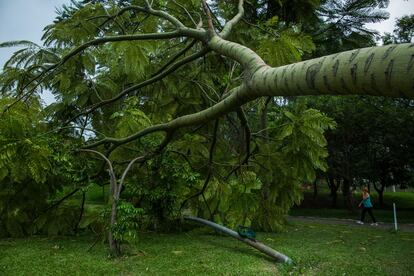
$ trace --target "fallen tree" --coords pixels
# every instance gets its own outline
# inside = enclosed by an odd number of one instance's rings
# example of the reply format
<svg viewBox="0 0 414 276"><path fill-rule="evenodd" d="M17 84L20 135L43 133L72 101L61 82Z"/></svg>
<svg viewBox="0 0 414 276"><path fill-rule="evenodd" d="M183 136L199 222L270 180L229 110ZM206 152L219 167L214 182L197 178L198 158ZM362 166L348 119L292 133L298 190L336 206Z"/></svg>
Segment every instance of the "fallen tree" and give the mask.
<svg viewBox="0 0 414 276"><path fill-rule="evenodd" d="M228 85L211 105L196 112L188 112L154 124L146 124L133 134L108 137L104 135L97 135L87 141L82 148L99 150L107 159L117 149L124 147L129 143L138 141L155 133L162 132L165 138L161 139L141 156L154 156L158 154L157 147L163 147L174 139L174 135L181 129L192 126L197 127L236 111L245 134L246 149L240 165L248 163L250 155L250 130L242 106L261 97L313 95L348 95L352 94L365 95L414 98L413 72L414 58L414 44L392 45L359 49L277 67L271 67L254 51L239 43L230 40L233 28L241 21L244 13L243 0L238 3L238 13L223 26L219 27L206 2L202 0L205 20L196 23L190 15L195 27L189 27L162 6L145 1L144 6L128 5L108 11L105 6L94 6L86 11L97 14L85 20L81 19L75 26L95 22L98 27L80 39L60 38L63 47L51 50L40 49L36 54L41 55L40 64L28 64L24 75L6 84L4 88L13 90L17 101L29 101L38 88L43 86L61 90L64 98L70 102L63 111L69 114L62 123L69 126L82 124L83 129L87 128L90 118L94 117L93 123L111 129L106 120L112 116L114 104L121 110L128 100L140 94L143 90L164 80L179 69L211 54L239 64L241 73L237 85ZM103 83L94 82L93 78L104 77L108 66L102 59L100 50L109 52L114 49L104 47L109 44L156 41L169 41L173 40L184 46L172 56L155 72L145 75L146 79L136 83L127 78L121 91L114 89L106 97L101 97L96 86ZM147 18L156 18L155 27L130 33L126 32L122 26L115 31L107 26L121 26L118 20L124 16L135 18L142 14ZM149 98L157 104L159 100L154 93L142 96L137 105ZM46 34L46 42L50 45L59 40L50 38L55 30L49 28ZM210 150L209 165L211 165L215 142L215 137ZM143 54L129 47L132 55ZM204 185L208 185L211 173L211 167ZM74 87L70 86L77 79L81 85ZM74 13L68 16L69 20L73 17L83 15ZM152 50L151 58L157 54L157 50ZM95 70L102 63L103 70L99 71ZM13 107L11 103L3 112ZM127 61L119 58L123 64ZM140 113L141 118L148 119ZM201 195L206 190L204 186Z"/></svg>

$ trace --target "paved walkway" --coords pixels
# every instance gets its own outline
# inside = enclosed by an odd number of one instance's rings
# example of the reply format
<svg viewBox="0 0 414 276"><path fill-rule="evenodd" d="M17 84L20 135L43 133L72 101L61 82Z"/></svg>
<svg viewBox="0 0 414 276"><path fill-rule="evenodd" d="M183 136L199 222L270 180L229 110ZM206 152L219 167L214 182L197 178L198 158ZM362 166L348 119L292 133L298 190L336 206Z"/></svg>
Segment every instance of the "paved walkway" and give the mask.
<svg viewBox="0 0 414 276"><path fill-rule="evenodd" d="M356 224L356 220L349 219L327 218L314 217L294 216L289 216L287 221L291 221L293 222L297 221L302 222L311 222L325 224L335 224L348 225L358 227L374 227L386 230L393 230L394 228L394 224L392 223L386 223L380 222L379 221L378 226L371 226L369 222L363 225ZM414 232L414 224L398 224L398 230L408 232Z"/></svg>

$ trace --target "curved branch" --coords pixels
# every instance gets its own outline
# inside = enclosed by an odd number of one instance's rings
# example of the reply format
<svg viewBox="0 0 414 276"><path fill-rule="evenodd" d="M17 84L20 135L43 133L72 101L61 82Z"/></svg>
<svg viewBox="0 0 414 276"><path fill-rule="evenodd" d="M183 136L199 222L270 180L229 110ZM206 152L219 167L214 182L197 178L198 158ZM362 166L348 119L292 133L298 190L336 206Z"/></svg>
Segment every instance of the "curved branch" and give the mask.
<svg viewBox="0 0 414 276"><path fill-rule="evenodd" d="M176 71L180 67L197 59L203 56L209 52L209 49L205 48L200 51L184 58L170 66L169 68L155 76L140 83L132 86L126 89L121 92L116 96L110 99L102 101L92 106L87 110L81 112L70 119L65 123L67 123L72 121L80 116L85 115L92 112L98 108L116 101L123 97L123 96L136 90L144 87L154 83L162 79L168 75Z"/></svg>
<svg viewBox="0 0 414 276"><path fill-rule="evenodd" d="M95 147L103 144L110 143L116 146L130 142L151 133L163 131L166 132L175 130L184 127L200 124L219 117L225 114L243 104L253 99L250 97L249 90L244 86L240 86L233 89L229 96L225 99L216 104L211 107L196 113L182 116L167 123L164 123L152 126L142 130L130 136L123 138L106 138L83 147L86 149Z"/></svg>
<svg viewBox="0 0 414 276"><path fill-rule="evenodd" d="M198 41L194 40L184 48L179 51L167 62L155 73L152 75L153 77L160 74L161 73L172 64L180 57L190 50L196 43Z"/></svg>
<svg viewBox="0 0 414 276"><path fill-rule="evenodd" d="M126 176L129 171L134 163L145 158L145 156L140 156L130 161L128 165L124 171L120 180L119 187L117 190L116 197L118 199L119 199L122 187Z"/></svg>
<svg viewBox="0 0 414 276"><path fill-rule="evenodd" d="M109 42L129 41L146 40L162 40L181 37L185 35L180 31L176 30L176 31L160 33L136 34L128 35L124 35L110 36L98 38L87 42L75 48L62 58L60 62L55 65L56 66L64 64L68 60L72 57L76 55L86 49L92 46L100 45Z"/></svg>
<svg viewBox="0 0 414 276"><path fill-rule="evenodd" d="M220 33L219 35L223 38L226 38L230 34L233 27L235 25L240 21L243 16L244 12L243 3L244 2L243 0L239 0L238 7L238 12L231 20L226 23L223 29Z"/></svg>
<svg viewBox="0 0 414 276"><path fill-rule="evenodd" d="M178 1L173 0L172 2L176 5L180 7L180 8L184 10L184 11L187 15L190 20L191 20L195 27L199 26L198 25L193 18L189 12L184 6L177 2Z"/></svg>
<svg viewBox="0 0 414 276"><path fill-rule="evenodd" d="M110 178L111 190L111 194L114 195L117 193L116 177L111 161L103 154L98 151L89 149L80 149L77 151L89 152L94 153L98 155L103 158L108 165L109 169Z"/></svg>
<svg viewBox="0 0 414 276"><path fill-rule="evenodd" d="M255 52L249 48L240 44L226 40L217 35L212 37L208 43L209 48L213 50L219 54L221 54L238 62L242 66L245 71L249 75L253 74L258 68L262 67L267 66L261 57Z"/></svg>
<svg viewBox="0 0 414 276"><path fill-rule="evenodd" d="M159 40L175 38L179 37L186 36L184 31L172 31L174 32L156 33L143 34L125 35L114 36L104 37L100 38L89 41L79 46L71 51L60 60L59 62L52 65L32 79L20 89L23 91L31 85L34 81L41 80L34 87L27 92L23 94L12 103L7 106L3 111L3 113L22 100L30 96L41 83L41 82L46 76L46 74L57 68L65 63L71 58L76 55L88 48L92 46L103 44L109 42L127 41L144 40ZM186 35L191 34L189 30Z"/></svg>
<svg viewBox="0 0 414 276"><path fill-rule="evenodd" d="M138 157L130 161L128 165L124 171L120 180L120 181L116 194L116 198L119 199L122 188L123 185L127 174L131 168L133 164L137 162L142 163L154 156L160 153L168 144L171 141L172 137L172 133L167 133L166 137L165 138L159 146L154 152L141 156Z"/></svg>
<svg viewBox="0 0 414 276"><path fill-rule="evenodd" d="M109 19L107 20L112 20L118 17L124 13L128 11L138 11L144 13L145 13L166 19L168 21L178 28L184 27L184 25L176 18L169 14L165 12L160 10L156 10L152 9L148 4L147 7L144 7L132 5L133 6L128 6L121 9L113 15L99 16L92 18L95 19L104 17Z"/></svg>

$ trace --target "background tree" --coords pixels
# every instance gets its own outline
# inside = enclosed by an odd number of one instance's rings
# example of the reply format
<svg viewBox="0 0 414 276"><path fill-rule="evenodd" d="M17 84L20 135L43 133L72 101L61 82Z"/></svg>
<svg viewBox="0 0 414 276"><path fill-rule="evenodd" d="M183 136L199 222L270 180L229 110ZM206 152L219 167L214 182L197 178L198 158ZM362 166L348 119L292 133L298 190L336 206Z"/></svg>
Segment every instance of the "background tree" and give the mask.
<svg viewBox="0 0 414 276"><path fill-rule="evenodd" d="M386 33L382 37L383 42L385 45L393 43L411 43L414 36L414 15L407 15L400 18L397 18L395 26L395 30L394 28L393 33L394 34Z"/></svg>
<svg viewBox="0 0 414 276"><path fill-rule="evenodd" d="M412 145L410 137L412 136L411 119L413 110L411 100L398 100L383 98L352 97L325 97L317 99L306 98L308 105L320 110L335 120L337 127L327 133L329 157L328 162L329 169L327 175L334 206L336 198L335 193L341 183L343 191L347 187L364 186L371 182L379 195L379 200L381 207L383 203L383 194L385 186L396 185L405 185L412 169L410 164L412 159L411 149ZM347 207L355 206L352 202L352 193L344 193L344 198ZM394 173L402 177L398 180L393 177Z"/></svg>

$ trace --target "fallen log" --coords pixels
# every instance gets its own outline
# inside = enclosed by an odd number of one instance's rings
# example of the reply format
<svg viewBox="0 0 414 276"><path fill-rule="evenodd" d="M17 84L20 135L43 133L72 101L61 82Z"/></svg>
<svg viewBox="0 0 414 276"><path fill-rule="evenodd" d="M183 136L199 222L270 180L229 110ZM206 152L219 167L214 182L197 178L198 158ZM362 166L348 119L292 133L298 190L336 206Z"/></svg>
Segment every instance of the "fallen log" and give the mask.
<svg viewBox="0 0 414 276"><path fill-rule="evenodd" d="M185 216L184 219L186 220L198 222L198 223L212 227L214 229L224 233L239 240L240 241L245 243L253 247L263 253L275 259L279 262L288 263L292 263L292 260L284 254L280 253L273 249L267 246L260 242L246 238L241 237L236 231L230 229L223 226L207 220L196 217L189 216Z"/></svg>

